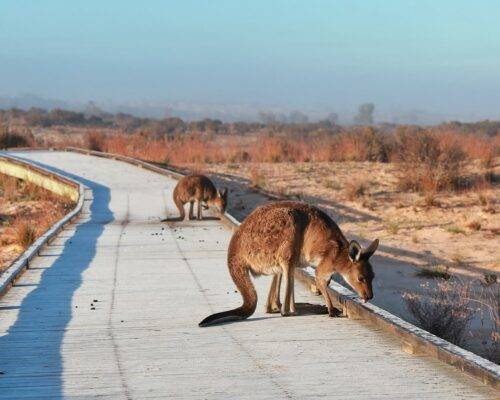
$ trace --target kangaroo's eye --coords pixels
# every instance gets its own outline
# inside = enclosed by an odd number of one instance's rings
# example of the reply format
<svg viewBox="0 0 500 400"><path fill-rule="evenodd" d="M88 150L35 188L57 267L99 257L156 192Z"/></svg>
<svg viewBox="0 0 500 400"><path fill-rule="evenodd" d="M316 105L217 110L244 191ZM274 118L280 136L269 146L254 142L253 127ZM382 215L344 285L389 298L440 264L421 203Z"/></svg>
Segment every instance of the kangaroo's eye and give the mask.
<svg viewBox="0 0 500 400"><path fill-rule="evenodd" d="M358 281L362 283L365 282L365 278L363 277L358 277Z"/></svg>

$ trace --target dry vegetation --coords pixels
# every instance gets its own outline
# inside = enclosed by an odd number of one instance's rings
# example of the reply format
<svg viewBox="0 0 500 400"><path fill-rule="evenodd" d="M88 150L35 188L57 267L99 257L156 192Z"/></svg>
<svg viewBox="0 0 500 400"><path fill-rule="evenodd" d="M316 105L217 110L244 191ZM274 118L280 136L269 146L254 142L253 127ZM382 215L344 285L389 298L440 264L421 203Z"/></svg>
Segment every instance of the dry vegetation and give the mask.
<svg viewBox="0 0 500 400"><path fill-rule="evenodd" d="M423 293L407 293L403 296L407 307L417 325L426 330L457 345L464 345L472 334L469 325L474 317L478 318L481 324L491 324L491 328L481 340L480 352L482 356L487 358L496 363L500 363L500 316L499 312L500 292L494 282L486 283L480 286L475 286L458 279L449 277L445 280L441 279L434 285L426 284Z"/></svg>
<svg viewBox="0 0 500 400"><path fill-rule="evenodd" d="M74 206L70 200L56 195L37 186L0 173L0 219L2 224L0 228L0 272L9 266L23 250L30 246L35 240Z"/></svg>
<svg viewBox="0 0 500 400"><path fill-rule="evenodd" d="M29 143L41 146L77 146L135 157L145 160L192 170L223 174L246 179L252 187L292 198L299 198L326 207L343 228L360 236L379 236L386 244L423 255L418 260L414 258L405 260L422 266L443 265L448 268L479 267L499 272L500 266L496 252L499 230L500 123L486 121L474 124L451 123L427 128L395 125L341 127L327 122L289 124L225 123L215 120L185 122L177 118L158 120L141 119L122 114L93 116L61 110L46 111L34 109L29 111L9 110L0 115L10 136L15 131Z"/></svg>
<svg viewBox="0 0 500 400"><path fill-rule="evenodd" d="M474 313L469 300L471 297L471 286L454 280L452 281L444 281L438 282L436 286L432 288L428 288L424 295L406 293L405 298L406 304L409 310L416 320L417 324L427 331L445 339L460 346L464 340L468 325Z"/></svg>
<svg viewBox="0 0 500 400"><path fill-rule="evenodd" d="M407 269L412 265L419 268L411 276L411 281L391 282L376 289L402 304L401 294L406 292L405 303L413 319L424 328L455 343L467 341L473 333L480 338L475 350L498 363L498 316L500 259L498 254L500 227L500 123L487 121L472 124L452 123L427 128L390 125L341 127L326 121L315 123L225 123L215 120L185 122L177 118L158 120L141 119L122 114L93 116L59 110L49 112L10 110L3 113L5 135L0 137L0 147L33 145L47 147L76 146L130 156L193 171L203 171L236 187L241 185L274 193L281 197L304 200L323 208L339 223L346 234L359 240L380 238L384 248L378 253L385 268L395 268L390 260ZM244 198L233 199L235 209L252 209L248 194ZM458 275L468 279L467 283L455 280ZM492 322L494 326L485 332L480 330ZM412 291L405 285L416 285L418 290ZM22 236L31 237L27 231Z"/></svg>

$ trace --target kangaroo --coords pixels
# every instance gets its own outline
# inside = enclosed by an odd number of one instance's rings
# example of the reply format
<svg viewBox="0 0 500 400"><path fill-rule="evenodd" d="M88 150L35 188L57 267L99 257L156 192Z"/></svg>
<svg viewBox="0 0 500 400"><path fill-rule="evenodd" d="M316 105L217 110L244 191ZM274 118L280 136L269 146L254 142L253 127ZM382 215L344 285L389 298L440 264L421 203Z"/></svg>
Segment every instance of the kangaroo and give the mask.
<svg viewBox="0 0 500 400"><path fill-rule="evenodd" d="M374 240L364 251L356 241L348 241L334 221L326 214L317 208L301 202L281 201L258 207L247 217L234 234L230 242L228 252L228 265L230 274L243 299L243 305L235 309L210 315L198 324L202 327L223 322L246 319L254 313L257 303L257 293L249 275L274 275L266 304L266 313L281 312L282 317L295 314L294 291L294 269L312 265L316 266L316 283L326 301L330 318L337 314L328 293L327 288L333 274L337 272L353 287L364 302L373 298L372 283L374 275L369 259L378 247L378 239ZM285 282L284 304L280 304L280 290L281 276Z"/></svg>
<svg viewBox="0 0 500 400"><path fill-rule="evenodd" d="M174 201L180 213L180 220L185 220L185 214L184 205L189 202L190 203L189 216L190 220L194 219L193 212L194 202L197 201L197 219L202 220L202 205L206 204L209 207L215 207L221 215L224 213L227 205L227 200L228 192L226 187L219 191L218 192L210 179L203 175L190 175L181 178L174 189L173 196Z"/></svg>

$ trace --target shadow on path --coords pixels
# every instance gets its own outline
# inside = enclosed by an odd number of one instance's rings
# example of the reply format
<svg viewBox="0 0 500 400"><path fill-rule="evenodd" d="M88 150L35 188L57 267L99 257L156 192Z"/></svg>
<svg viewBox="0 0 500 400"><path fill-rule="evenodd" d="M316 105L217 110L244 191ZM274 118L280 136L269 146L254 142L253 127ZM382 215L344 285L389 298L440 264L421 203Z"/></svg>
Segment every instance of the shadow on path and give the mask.
<svg viewBox="0 0 500 400"><path fill-rule="evenodd" d="M92 191L93 199L88 215L85 204L78 224L70 227L68 232L75 231L66 241L59 254L53 257L38 257L35 262L40 268L27 271L18 284L11 288L9 297L16 300L34 286L33 290L23 296L21 304L5 304L0 313L12 312L17 314L17 319L0 339L0 399L9 399L29 397L39 399L59 399L63 397L63 384L62 373L64 368L61 351L65 331L72 317L72 300L74 293L82 284L82 274L88 267L96 255L96 246L106 224L114 220L113 214L109 208L110 198L110 188L40 163L35 163L45 168L70 177L84 184ZM41 273L38 284L22 282L33 277L36 278ZM12 306L13 311L4 311ZM61 246L54 246L58 251ZM45 249L51 249L50 244Z"/></svg>

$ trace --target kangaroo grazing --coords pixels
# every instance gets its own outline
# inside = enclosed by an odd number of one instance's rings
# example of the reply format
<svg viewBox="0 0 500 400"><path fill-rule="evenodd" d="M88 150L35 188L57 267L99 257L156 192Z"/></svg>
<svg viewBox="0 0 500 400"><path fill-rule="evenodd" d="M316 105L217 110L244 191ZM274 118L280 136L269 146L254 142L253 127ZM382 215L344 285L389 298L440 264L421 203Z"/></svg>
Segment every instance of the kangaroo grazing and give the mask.
<svg viewBox="0 0 500 400"><path fill-rule="evenodd" d="M378 239L374 240L364 251L356 241L348 241L334 221L326 214L317 208L301 202L281 201L260 206L247 217L234 234L230 242L228 252L228 265L230 274L243 298L243 305L235 309L210 315L198 324L202 327L223 322L246 319L254 313L257 303L257 293L249 275L274 275L266 304L266 313L281 312L281 316L287 316L295 313L294 293L294 269L312 265L316 266L316 283L325 299L329 314L332 318L336 312L328 293L327 288L333 274L337 272L353 287L364 302L373 297L372 282L374 275L369 259L378 247ZM280 285L282 276L285 282L284 304L280 303Z"/></svg>
<svg viewBox="0 0 500 400"><path fill-rule="evenodd" d="M220 214L224 214L227 204L227 198L228 192L226 187L218 192L210 179L203 175L190 175L184 177L179 180L173 192L173 199L180 213L180 220L185 220L185 214L184 205L189 202L190 203L189 216L190 220L194 219L193 212L194 202L197 201L197 219L202 220L202 207L205 203L209 207L215 207Z"/></svg>

